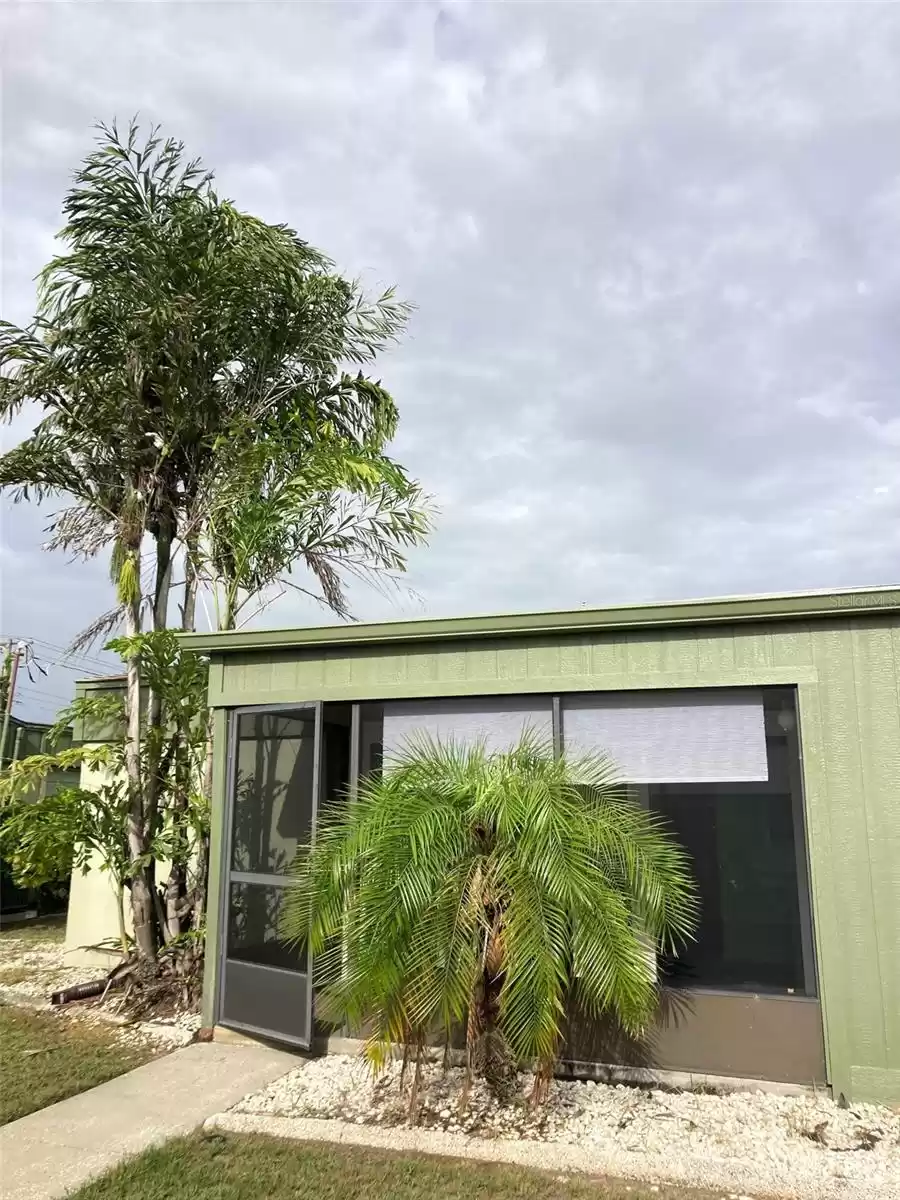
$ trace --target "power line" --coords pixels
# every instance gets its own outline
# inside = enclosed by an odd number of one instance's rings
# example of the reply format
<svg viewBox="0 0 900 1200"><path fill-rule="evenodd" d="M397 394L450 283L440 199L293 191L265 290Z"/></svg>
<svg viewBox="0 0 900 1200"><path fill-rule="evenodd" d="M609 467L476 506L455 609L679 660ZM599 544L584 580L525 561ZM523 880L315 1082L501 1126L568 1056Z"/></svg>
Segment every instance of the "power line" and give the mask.
<svg viewBox="0 0 900 1200"><path fill-rule="evenodd" d="M28 690L34 694L40 694L54 698L66 698L59 693L55 693L48 690L54 685L51 680L46 686L43 681L19 680L23 691Z"/></svg>
<svg viewBox="0 0 900 1200"><path fill-rule="evenodd" d="M72 702L72 696L66 697L59 694L40 689L27 689L23 687L18 691L17 698L39 698L61 703L68 704Z"/></svg>
<svg viewBox="0 0 900 1200"><path fill-rule="evenodd" d="M15 641L22 641L43 647L63 657L51 665L76 670L82 669L75 663L78 660L104 673L109 673L111 662L105 662L97 656L78 651L69 652L66 647L53 643L41 638L12 635L1 635ZM70 662L64 662L66 658Z"/></svg>
<svg viewBox="0 0 900 1200"><path fill-rule="evenodd" d="M60 662L67 660L73 663L80 661L88 665L104 670L108 670L110 664L95 656L79 652L71 652L64 647L38 639L31 639L34 644L42 646L61 656Z"/></svg>
<svg viewBox="0 0 900 1200"><path fill-rule="evenodd" d="M95 678L102 678L103 676L98 671L90 670L76 664L67 663L63 661L56 661L50 662L48 661L42 664L49 670L53 670L60 669L70 671L85 676Z"/></svg>
<svg viewBox="0 0 900 1200"><path fill-rule="evenodd" d="M37 636L20 637L21 640L42 645L52 650L67 656L83 658L99 662L101 661L98 655L92 654L86 651L71 651L65 646ZM17 636L15 635L2 635L5 636Z"/></svg>
<svg viewBox="0 0 900 1200"><path fill-rule="evenodd" d="M14 714L17 720L27 724L30 719L34 719L51 723L47 718L52 718L54 723L58 717L61 708L54 701L33 700L23 706L18 699L15 704L15 710ZM40 714L36 716L30 716L24 714Z"/></svg>
<svg viewBox="0 0 900 1200"><path fill-rule="evenodd" d="M29 691L23 688L19 693L16 701L35 698L65 705L71 704L73 697L66 697L36 689Z"/></svg>

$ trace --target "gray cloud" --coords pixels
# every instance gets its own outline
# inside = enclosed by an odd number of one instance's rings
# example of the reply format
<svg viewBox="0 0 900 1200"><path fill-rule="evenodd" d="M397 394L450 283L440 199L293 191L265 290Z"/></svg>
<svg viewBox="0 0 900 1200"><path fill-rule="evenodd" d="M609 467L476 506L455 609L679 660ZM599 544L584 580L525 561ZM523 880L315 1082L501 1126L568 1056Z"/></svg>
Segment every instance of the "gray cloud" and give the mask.
<svg viewBox="0 0 900 1200"><path fill-rule="evenodd" d="M49 255L69 172L90 146L92 120L139 111L180 136L216 170L221 191L264 218L287 221L373 287L390 280L419 307L407 339L381 366L404 414L396 451L440 502L442 517L430 548L414 554L409 580L422 602L356 592L359 616L438 614L896 581L900 562L899 400L900 207L900 15L894 6L813 5L411 4L374 5L189 4L7 5L3 11L3 315L22 321L31 314L34 274ZM5 516L2 625L60 641L108 603L103 571L42 556L37 518L17 511ZM316 611L285 598L263 614L269 624L321 620Z"/></svg>

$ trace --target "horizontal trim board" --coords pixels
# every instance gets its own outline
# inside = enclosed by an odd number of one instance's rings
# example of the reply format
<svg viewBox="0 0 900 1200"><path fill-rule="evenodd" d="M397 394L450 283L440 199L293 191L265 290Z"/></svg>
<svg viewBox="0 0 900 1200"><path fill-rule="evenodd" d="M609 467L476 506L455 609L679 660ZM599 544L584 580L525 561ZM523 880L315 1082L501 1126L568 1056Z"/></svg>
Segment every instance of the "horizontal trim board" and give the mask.
<svg viewBox="0 0 900 1200"><path fill-rule="evenodd" d="M236 716L260 714L259 715L273 714L277 715L311 711L315 712L316 700L311 700L243 705L234 709Z"/></svg>
<svg viewBox="0 0 900 1200"><path fill-rule="evenodd" d="M795 993L752 991L698 984L681 987L668 983L668 988L674 995L726 997L791 1004L805 1003L821 1007L821 1001L818 996Z"/></svg>
<svg viewBox="0 0 900 1200"><path fill-rule="evenodd" d="M261 1027L237 1021L233 1021L223 1018L216 1022L214 1029L219 1027L245 1034L252 1034L267 1043L284 1043L306 1050L310 1049L311 1039L303 1039L288 1034L280 1033L276 1034Z"/></svg>
<svg viewBox="0 0 900 1200"><path fill-rule="evenodd" d="M309 971L300 971L289 968L273 966L268 964L258 963L243 959L226 956L225 965L237 966L239 968L248 968L255 972L266 972L271 975L288 976L295 979L309 980Z"/></svg>
<svg viewBox="0 0 900 1200"><path fill-rule="evenodd" d="M288 886L294 881L290 875L276 875L261 873L231 871L229 877L229 883L240 883L270 887L283 888Z"/></svg>
<svg viewBox="0 0 900 1200"><path fill-rule="evenodd" d="M326 701L365 701L537 694L572 694L580 692L641 690L648 689L717 688L741 686L792 686L818 683L818 673L814 667L795 666L784 668L765 668L726 672L721 669L714 674L656 672L645 675L624 672L613 675L553 676L537 676L508 679L445 680L441 681L384 683L375 688L370 685L348 683L330 686L323 684L311 686L308 699ZM230 688L209 692L210 704L215 707L276 706L298 700L298 688L283 685L273 690Z"/></svg>
<svg viewBox="0 0 900 1200"><path fill-rule="evenodd" d="M850 619L868 614L900 613L900 586L896 587L713 599L555 612L504 614L453 618L267 630L247 630L181 635L185 647L217 655L239 650L315 646L436 641L472 637L536 633L546 634L583 631L715 625L750 621L837 617Z"/></svg>

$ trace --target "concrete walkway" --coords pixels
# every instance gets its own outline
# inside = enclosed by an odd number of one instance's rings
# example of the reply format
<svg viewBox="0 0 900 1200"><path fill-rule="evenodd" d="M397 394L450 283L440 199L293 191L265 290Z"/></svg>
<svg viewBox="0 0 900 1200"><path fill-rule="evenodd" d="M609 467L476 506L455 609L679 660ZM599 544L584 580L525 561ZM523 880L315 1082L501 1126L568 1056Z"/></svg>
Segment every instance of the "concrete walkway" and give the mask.
<svg viewBox="0 0 900 1200"><path fill-rule="evenodd" d="M124 1159L171 1138L191 1132L211 1116L233 1105L247 1093L260 1089L299 1064L296 1056L259 1045L194 1044L170 1053L106 1083L0 1128L0 1196L5 1200L56 1200Z"/></svg>

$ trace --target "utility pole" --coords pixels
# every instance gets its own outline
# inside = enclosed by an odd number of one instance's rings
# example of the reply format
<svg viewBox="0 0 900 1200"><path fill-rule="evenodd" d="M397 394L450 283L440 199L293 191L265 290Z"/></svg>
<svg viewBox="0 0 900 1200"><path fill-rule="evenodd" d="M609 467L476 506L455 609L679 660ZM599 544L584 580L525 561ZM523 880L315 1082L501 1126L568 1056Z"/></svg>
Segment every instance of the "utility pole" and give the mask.
<svg viewBox="0 0 900 1200"><path fill-rule="evenodd" d="M2 656L0 656L0 710L5 711L8 691L9 675L12 659L13 645L12 640L7 639L2 646Z"/></svg>
<svg viewBox="0 0 900 1200"><path fill-rule="evenodd" d="M9 724L14 701L17 676L21 656L27 649L26 643L19 641L11 657L10 671L7 689L5 710L3 716L2 733L0 733L0 770L4 766Z"/></svg>

